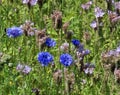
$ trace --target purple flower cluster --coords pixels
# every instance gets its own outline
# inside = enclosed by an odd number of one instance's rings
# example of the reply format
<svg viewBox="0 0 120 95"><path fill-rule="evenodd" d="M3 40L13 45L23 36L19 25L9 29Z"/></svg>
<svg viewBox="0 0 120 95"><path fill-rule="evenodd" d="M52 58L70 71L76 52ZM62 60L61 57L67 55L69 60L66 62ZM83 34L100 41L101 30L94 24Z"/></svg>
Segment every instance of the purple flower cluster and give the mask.
<svg viewBox="0 0 120 95"><path fill-rule="evenodd" d="M90 50L84 49L84 47L81 43L77 49L77 53L80 55L82 56L80 57L84 57L84 56L89 54L90 52Z"/></svg>
<svg viewBox="0 0 120 95"><path fill-rule="evenodd" d="M118 47L117 48L113 50L109 50L108 52L104 52L101 54L102 60L104 63L115 63L120 60L120 46Z"/></svg>
<svg viewBox="0 0 120 95"><path fill-rule="evenodd" d="M81 5L81 6L84 10L88 10L91 6L92 5L92 1L90 1L86 3Z"/></svg>
<svg viewBox="0 0 120 95"><path fill-rule="evenodd" d="M31 70L31 68L30 67L26 65L18 64L16 68L17 70L25 74L28 74Z"/></svg>
<svg viewBox="0 0 120 95"><path fill-rule="evenodd" d="M93 74L93 73L95 66L93 64L87 63L84 65L84 69L83 69L86 75L87 74L91 74L89 75Z"/></svg>
<svg viewBox="0 0 120 95"><path fill-rule="evenodd" d="M102 11L103 10L98 7L96 7L95 10L95 14L96 18L103 17L104 14L106 14Z"/></svg>
<svg viewBox="0 0 120 95"><path fill-rule="evenodd" d="M28 2L31 6L36 5L36 4L38 0L22 0L23 4L28 4Z"/></svg>

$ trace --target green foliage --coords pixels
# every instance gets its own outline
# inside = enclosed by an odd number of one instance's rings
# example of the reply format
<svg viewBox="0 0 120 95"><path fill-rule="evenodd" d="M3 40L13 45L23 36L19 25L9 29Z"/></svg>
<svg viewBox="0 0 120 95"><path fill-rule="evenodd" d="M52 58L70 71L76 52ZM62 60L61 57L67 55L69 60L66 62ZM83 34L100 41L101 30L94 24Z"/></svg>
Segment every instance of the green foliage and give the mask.
<svg viewBox="0 0 120 95"><path fill-rule="evenodd" d="M114 25L112 33L110 30L111 25L109 21L107 13L103 16L103 27L101 31L103 37L97 34L98 30L96 31L90 27L90 23L95 19L96 19L94 13L94 9L96 5L101 7L102 9L106 10L106 2L101 0L93 0L93 3L89 11L86 11L81 8L81 4L85 3L89 0L45 0L45 1L40 9L38 4L33 6L29 9L26 5L22 4L22 0L13 0L13 3L8 0L2 0L2 2L0 5L0 51L4 53L0 57L0 95L35 95L35 93L31 90L35 88L39 89L40 95L97 95L119 95L120 93L119 88L119 84L115 82L114 76L113 72L105 70L102 63L101 58L101 54L102 52L116 48L120 39L120 27L119 23ZM67 30L72 30L75 34L71 37L78 39L83 43L85 48L89 49L92 52L87 56L86 56L84 61L85 63L90 62L95 64L95 73L91 76L85 75L84 73L79 71L77 67L72 65L67 69L75 74L75 83L73 89L70 93L65 94L65 87L64 78L62 78L62 83L59 85L56 84L53 79L53 71L57 69L62 69L62 76L64 76L64 67L60 65L59 60L59 56L62 52L59 51L59 47L63 42L67 42L64 34L61 28L62 34L61 38L53 28L53 24L51 19L51 15L54 10L58 10L62 12L62 23L71 22ZM26 20L30 20L30 21L34 22L36 28L40 30L46 28L49 36L55 39L57 43L56 47L52 48L45 48L45 51L49 51L54 57L55 68L53 69L51 65L45 68L40 65L37 60L37 55L40 51L37 45L35 36L31 36L29 37L24 35L17 38L16 39L12 38L8 38L6 34L5 29L13 26L19 26L23 24ZM32 70L28 75L21 73L16 70L17 63L23 63L27 65L31 66ZM88 42L84 37L84 33L87 32L90 34L90 39ZM74 52L75 51L71 50L70 54L75 58ZM75 48L71 44L71 49ZM83 80L87 81L84 84Z"/></svg>

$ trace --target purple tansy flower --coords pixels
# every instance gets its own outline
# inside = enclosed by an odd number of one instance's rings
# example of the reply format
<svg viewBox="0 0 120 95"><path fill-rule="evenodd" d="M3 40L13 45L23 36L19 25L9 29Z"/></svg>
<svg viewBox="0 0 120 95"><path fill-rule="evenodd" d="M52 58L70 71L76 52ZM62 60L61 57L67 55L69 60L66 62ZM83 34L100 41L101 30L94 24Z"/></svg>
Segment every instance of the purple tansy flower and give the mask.
<svg viewBox="0 0 120 95"><path fill-rule="evenodd" d="M119 2L115 2L114 4L115 8L116 9L120 10L120 0Z"/></svg>
<svg viewBox="0 0 120 95"><path fill-rule="evenodd" d="M21 64L18 64L16 68L19 72L20 71L25 67Z"/></svg>
<svg viewBox="0 0 120 95"><path fill-rule="evenodd" d="M65 66L69 66L73 63L73 59L72 56L66 53L65 54L61 54L60 57L60 63L64 65Z"/></svg>
<svg viewBox="0 0 120 95"><path fill-rule="evenodd" d="M28 4L28 2L31 6L36 5L36 4L38 0L22 0L23 4Z"/></svg>
<svg viewBox="0 0 120 95"><path fill-rule="evenodd" d="M83 44L79 44L79 47L77 49L78 52L82 53L84 51L84 47Z"/></svg>
<svg viewBox="0 0 120 95"><path fill-rule="evenodd" d="M28 74L31 70L31 68L29 66L25 65L23 70L21 71L25 74Z"/></svg>
<svg viewBox="0 0 120 95"><path fill-rule="evenodd" d="M85 50L81 53L83 53L83 55L87 55L90 54L90 50Z"/></svg>
<svg viewBox="0 0 120 95"><path fill-rule="evenodd" d="M81 6L84 10L88 10L91 6L92 5L92 1L90 1L86 3L81 5Z"/></svg>
<svg viewBox="0 0 120 95"><path fill-rule="evenodd" d="M67 51L69 48L69 43L65 43L67 42L63 43L60 47L61 50L63 51Z"/></svg>
<svg viewBox="0 0 120 95"><path fill-rule="evenodd" d="M93 64L87 63L84 65L84 70L85 74L91 74L89 75L93 74L93 73L95 66Z"/></svg>
<svg viewBox="0 0 120 95"><path fill-rule="evenodd" d="M100 17L104 17L103 16L105 13L102 11L103 10L98 7L96 7L95 10L95 14L96 18Z"/></svg>
<svg viewBox="0 0 120 95"><path fill-rule="evenodd" d="M94 29L97 28L97 22L96 21L91 21L93 22L89 25Z"/></svg>
<svg viewBox="0 0 120 95"><path fill-rule="evenodd" d="M53 39L49 38L47 38L45 42L45 45L49 47L53 47L57 44L56 43Z"/></svg>
<svg viewBox="0 0 120 95"><path fill-rule="evenodd" d="M11 28L7 28L7 30L6 28L7 36L11 38L11 37L14 38L15 38L23 34L23 30L19 27L13 27Z"/></svg>
<svg viewBox="0 0 120 95"><path fill-rule="evenodd" d="M41 66L46 66L51 62L52 62L54 58L53 57L49 52L40 52L38 55L38 61L43 65Z"/></svg>
<svg viewBox="0 0 120 95"><path fill-rule="evenodd" d="M76 39L72 39L72 44L76 46L77 48L80 44L80 41Z"/></svg>
<svg viewBox="0 0 120 95"><path fill-rule="evenodd" d="M118 48L117 46L116 52L120 53L120 45Z"/></svg>

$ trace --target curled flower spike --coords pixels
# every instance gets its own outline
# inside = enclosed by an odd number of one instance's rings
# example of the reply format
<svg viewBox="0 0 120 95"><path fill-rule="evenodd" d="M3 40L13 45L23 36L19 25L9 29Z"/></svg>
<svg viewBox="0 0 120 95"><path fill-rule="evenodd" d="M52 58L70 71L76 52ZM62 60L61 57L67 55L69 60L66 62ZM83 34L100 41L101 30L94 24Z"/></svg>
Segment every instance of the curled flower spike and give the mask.
<svg viewBox="0 0 120 95"><path fill-rule="evenodd" d="M62 28L63 28L64 33L66 33L69 25L70 23L71 22L66 22L64 23Z"/></svg>
<svg viewBox="0 0 120 95"><path fill-rule="evenodd" d="M6 30L7 36L11 38L15 38L22 35L23 34L23 30L19 27L14 27L10 28L7 28Z"/></svg>
<svg viewBox="0 0 120 95"><path fill-rule="evenodd" d="M29 21L25 21L25 23L19 27L21 27L21 29L23 29L25 36L33 36L35 34L35 30L37 29L33 28L34 24L33 22Z"/></svg>
<svg viewBox="0 0 120 95"><path fill-rule="evenodd" d="M63 43L60 47L61 51L66 51L67 52L69 48L69 43Z"/></svg>
<svg viewBox="0 0 120 95"><path fill-rule="evenodd" d="M114 22L114 19L119 16L118 15L116 12L108 11L109 19L110 17L110 22Z"/></svg>
<svg viewBox="0 0 120 95"><path fill-rule="evenodd" d="M86 41L90 41L91 37L90 33L88 32L84 32L83 37Z"/></svg>
<svg viewBox="0 0 120 95"><path fill-rule="evenodd" d="M38 55L38 60L42 66L46 66L51 62L52 62L54 58L53 57L49 52L40 52Z"/></svg>
<svg viewBox="0 0 120 95"><path fill-rule="evenodd" d="M51 16L53 23L54 29L61 29L62 25L62 12L61 12L57 10L55 10Z"/></svg>
<svg viewBox="0 0 120 95"><path fill-rule="evenodd" d="M114 72L115 80L120 83L120 69L115 68Z"/></svg>
<svg viewBox="0 0 120 95"><path fill-rule="evenodd" d="M53 47L57 44L56 43L53 39L49 38L47 38L45 42L45 45L49 47Z"/></svg>
<svg viewBox="0 0 120 95"><path fill-rule="evenodd" d="M53 78L56 83L59 84L62 82L62 70L56 70L53 74Z"/></svg>
<svg viewBox="0 0 120 95"><path fill-rule="evenodd" d="M69 66L73 63L73 59L72 56L66 53L65 54L61 54L60 57L60 63L64 65L65 66Z"/></svg>
<svg viewBox="0 0 120 95"><path fill-rule="evenodd" d="M117 48L113 50L109 50L108 52L104 52L101 54L101 58L104 63L115 63L119 61L120 59L120 46L117 47Z"/></svg>
<svg viewBox="0 0 120 95"><path fill-rule="evenodd" d="M69 31L65 32L65 37L67 40L71 40L72 39L73 31L71 30L67 30Z"/></svg>
<svg viewBox="0 0 120 95"><path fill-rule="evenodd" d="M75 80L75 74L73 72L69 72L67 68L64 68L64 72L65 84L66 84L65 87L66 92L68 92L72 91L74 86Z"/></svg>
<svg viewBox="0 0 120 95"><path fill-rule="evenodd" d="M36 36L36 41L38 46L41 50L44 49L46 40L48 37L46 33L46 29L42 29L44 30L38 30L35 32Z"/></svg>
<svg viewBox="0 0 120 95"><path fill-rule="evenodd" d="M39 9L40 8L41 8L46 1L47 0L38 0Z"/></svg>

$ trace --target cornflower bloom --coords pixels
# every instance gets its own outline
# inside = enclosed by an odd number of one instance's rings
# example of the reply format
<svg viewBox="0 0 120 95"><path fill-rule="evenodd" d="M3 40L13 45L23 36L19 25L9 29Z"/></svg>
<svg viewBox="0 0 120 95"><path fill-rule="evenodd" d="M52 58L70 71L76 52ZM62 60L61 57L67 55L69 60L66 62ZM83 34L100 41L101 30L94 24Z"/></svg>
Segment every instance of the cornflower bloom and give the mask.
<svg viewBox="0 0 120 95"><path fill-rule="evenodd" d="M60 57L60 63L64 65L65 66L69 66L73 63L73 59L72 56L66 53L65 54L61 54Z"/></svg>
<svg viewBox="0 0 120 95"><path fill-rule="evenodd" d="M53 39L49 38L47 38L45 42L45 45L48 47L53 47L57 44L56 43Z"/></svg>
<svg viewBox="0 0 120 95"><path fill-rule="evenodd" d="M53 57L49 52L40 52L38 55L38 60L42 66L46 66L51 62L52 62L54 58Z"/></svg>
<svg viewBox="0 0 120 95"><path fill-rule="evenodd" d="M10 27L12 28L7 28L6 30L7 36L11 38L15 38L23 34L23 30L19 27Z"/></svg>

